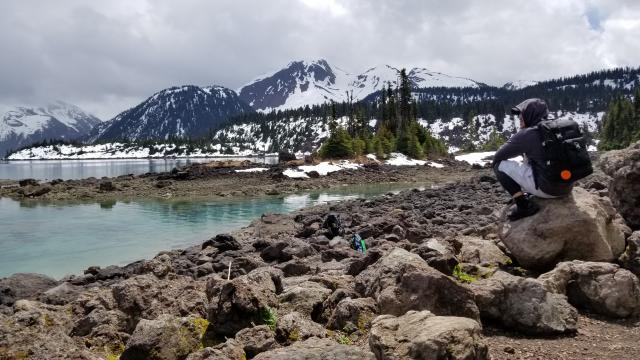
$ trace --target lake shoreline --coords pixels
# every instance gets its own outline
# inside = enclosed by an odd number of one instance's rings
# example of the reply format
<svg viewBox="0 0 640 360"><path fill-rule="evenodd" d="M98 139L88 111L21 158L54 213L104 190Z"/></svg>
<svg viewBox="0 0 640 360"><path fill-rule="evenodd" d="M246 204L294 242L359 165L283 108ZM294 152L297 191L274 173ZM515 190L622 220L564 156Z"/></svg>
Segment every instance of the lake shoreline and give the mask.
<svg viewBox="0 0 640 360"><path fill-rule="evenodd" d="M285 164L267 165L230 160L205 163L195 163L166 172L137 175L125 175L108 178L91 178L79 180L54 180L45 182L31 181L0 180L0 196L23 201L50 201L91 200L98 201L113 200L166 199L189 200L288 194L300 192L334 188L347 185L367 184L400 183L442 184L451 181L466 179L479 173L489 174L488 170L473 169L466 163L448 160L442 168L438 168L425 165L409 166L394 166L372 162L366 162L357 169L345 169L322 176L310 172L309 178L290 178L283 173L292 167ZM259 172L237 172L257 167L267 169Z"/></svg>

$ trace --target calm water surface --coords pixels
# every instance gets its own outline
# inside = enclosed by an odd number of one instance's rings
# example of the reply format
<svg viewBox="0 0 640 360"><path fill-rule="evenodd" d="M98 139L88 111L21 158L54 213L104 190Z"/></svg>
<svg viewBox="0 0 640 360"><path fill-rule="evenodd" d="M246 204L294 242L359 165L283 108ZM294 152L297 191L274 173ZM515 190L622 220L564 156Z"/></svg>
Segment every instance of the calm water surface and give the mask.
<svg viewBox="0 0 640 360"><path fill-rule="evenodd" d="M64 179L81 179L91 177L100 178L104 176L111 177L129 174L137 175L152 172L163 172L170 171L177 166L182 166L194 163L208 162L218 160L249 160L260 164L265 163L269 164L277 163L277 157L268 157L264 158L188 158L166 159L123 159L101 160L33 160L0 162L0 179L7 179L16 180L30 178L41 180Z"/></svg>
<svg viewBox="0 0 640 360"><path fill-rule="evenodd" d="M276 197L251 198L232 201L149 201L60 204L21 202L8 199L0 199L0 278L16 272L34 272L47 274L59 278L65 275L78 273L92 265L105 266L115 264L121 265L144 258L151 258L160 251L196 244L217 234L241 228L265 213L273 212L282 213L325 202L380 195L390 191L399 191L409 185L386 185L350 186L323 192Z"/></svg>

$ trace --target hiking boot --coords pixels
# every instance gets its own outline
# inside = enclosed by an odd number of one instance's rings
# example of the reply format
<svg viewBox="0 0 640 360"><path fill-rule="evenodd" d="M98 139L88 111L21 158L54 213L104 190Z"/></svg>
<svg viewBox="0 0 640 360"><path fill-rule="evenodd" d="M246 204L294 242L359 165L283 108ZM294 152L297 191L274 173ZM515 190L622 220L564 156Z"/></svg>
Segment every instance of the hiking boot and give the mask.
<svg viewBox="0 0 640 360"><path fill-rule="evenodd" d="M522 196L514 200L516 201L516 207L509 213L507 217L510 221L514 221L536 214L540 209L538 204L528 197Z"/></svg>

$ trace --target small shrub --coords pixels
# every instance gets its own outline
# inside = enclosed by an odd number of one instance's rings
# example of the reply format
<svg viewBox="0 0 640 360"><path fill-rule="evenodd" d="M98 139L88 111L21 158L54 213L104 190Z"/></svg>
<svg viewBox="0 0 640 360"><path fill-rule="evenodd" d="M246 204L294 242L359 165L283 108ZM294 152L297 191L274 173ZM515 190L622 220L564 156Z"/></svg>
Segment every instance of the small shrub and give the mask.
<svg viewBox="0 0 640 360"><path fill-rule="evenodd" d="M351 345L352 343L351 339L347 336L344 334L340 333L336 335L336 340L339 344L346 345Z"/></svg>
<svg viewBox="0 0 640 360"><path fill-rule="evenodd" d="M262 323L266 325L273 331L275 331L275 329L277 322L277 315L271 308L261 309L261 315Z"/></svg>
<svg viewBox="0 0 640 360"><path fill-rule="evenodd" d="M477 278L472 275L467 273L463 271L460 265L461 264L459 264L454 267L453 274L453 276L459 280L460 281L465 283L469 283L473 282L477 280Z"/></svg>

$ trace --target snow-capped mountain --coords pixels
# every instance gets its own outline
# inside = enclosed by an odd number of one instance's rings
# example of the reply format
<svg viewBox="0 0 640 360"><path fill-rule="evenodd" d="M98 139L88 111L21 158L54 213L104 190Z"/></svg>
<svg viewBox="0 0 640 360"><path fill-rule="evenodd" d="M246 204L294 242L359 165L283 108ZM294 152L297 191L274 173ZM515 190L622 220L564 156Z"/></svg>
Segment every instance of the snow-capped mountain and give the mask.
<svg viewBox="0 0 640 360"><path fill-rule="evenodd" d="M257 78L239 90L240 98L247 102L255 109L260 111L279 110L297 108L307 105L319 104L332 100L339 102L347 100L347 96L353 96L353 101L358 101L383 88L390 83L396 87L399 74L399 69L386 65L373 67L360 74L351 74L339 68L330 66L325 59L314 61L293 61L284 68ZM444 87L470 87L477 88L485 85L469 79L434 72L424 68L412 68L408 73L409 78L415 88Z"/></svg>
<svg viewBox="0 0 640 360"><path fill-rule="evenodd" d="M0 158L7 152L39 141L54 139L74 140L87 135L93 127L101 123L100 119L75 106L61 101L57 101L43 106L13 106L0 108Z"/></svg>
<svg viewBox="0 0 640 360"><path fill-rule="evenodd" d="M240 99L234 91L220 86L199 87L191 85L177 87L173 87L158 92L140 104L119 114L115 118L104 123L94 129L90 137L91 141L101 141L121 139L137 140L150 139L167 139L171 137L197 137L206 134L210 129L220 126L231 117L246 112L253 112L250 106Z"/></svg>
<svg viewBox="0 0 640 360"><path fill-rule="evenodd" d="M511 90L513 91L522 89L529 86L533 86L538 84L539 82L538 81L530 80L517 80L509 82L508 82L503 85L502 88L506 90Z"/></svg>

